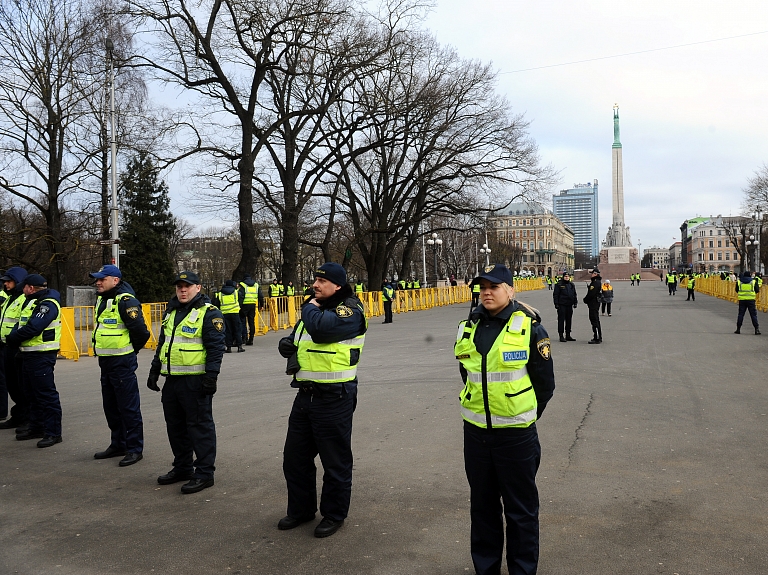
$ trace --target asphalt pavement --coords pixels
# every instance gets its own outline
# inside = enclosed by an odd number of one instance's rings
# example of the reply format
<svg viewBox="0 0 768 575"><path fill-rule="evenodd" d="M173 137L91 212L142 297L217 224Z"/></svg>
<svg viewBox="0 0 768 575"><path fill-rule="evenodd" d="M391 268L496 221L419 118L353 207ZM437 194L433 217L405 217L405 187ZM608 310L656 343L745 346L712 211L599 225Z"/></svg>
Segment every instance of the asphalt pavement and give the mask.
<svg viewBox="0 0 768 575"><path fill-rule="evenodd" d="M469 492L463 468L461 419L457 399L462 386L452 349L458 322L466 316L468 304L395 315L393 325L372 317L360 368L359 401L353 428L354 473L351 512L342 530L325 540L312 537L315 521L285 533L275 527L287 508L281 464L287 420L294 394L275 346L285 331L259 337L246 353L226 355L214 404L218 446L216 485L198 494L181 495L180 484L159 487L155 478L171 469L172 456L167 440L159 395L144 387L152 352L141 352L139 373L145 432L144 459L132 467L118 468L118 459L93 460L93 453L109 446L109 433L101 406L98 365L94 358L58 362L55 375L63 406L63 443L39 450L33 441L16 441L12 430L0 430L0 574L46 575L163 574L472 574L469 552ZM586 306L580 304L574 315L574 342L558 343L550 290L522 293L520 299L539 309L550 334L558 388L538 426L543 454L538 479L541 504L541 574L764 574L768 563L768 457L765 441L768 429L768 335L754 336L748 319L740 335L734 335L737 306L702 294L687 302L684 289L671 297L661 282L643 281L638 287L616 281L612 317L602 317L604 344L592 345ZM579 282L577 290L581 298L587 289Z"/></svg>

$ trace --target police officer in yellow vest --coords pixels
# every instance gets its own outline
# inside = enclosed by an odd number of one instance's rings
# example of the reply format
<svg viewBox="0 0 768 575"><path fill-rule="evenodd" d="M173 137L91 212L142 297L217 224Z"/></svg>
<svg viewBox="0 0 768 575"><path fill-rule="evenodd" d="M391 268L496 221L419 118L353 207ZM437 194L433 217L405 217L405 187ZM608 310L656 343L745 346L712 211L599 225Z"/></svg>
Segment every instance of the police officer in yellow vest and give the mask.
<svg viewBox="0 0 768 575"><path fill-rule="evenodd" d="M263 303L259 284L248 275L245 275L243 280L239 284L238 294L240 304L241 338L245 345L252 346L255 333L255 317L257 305L261 309Z"/></svg>
<svg viewBox="0 0 768 575"><path fill-rule="evenodd" d="M751 320L755 331L755 335L760 335L756 306L756 296L759 294L760 288L757 281L752 276L750 272L745 271L741 277L736 282L736 291L738 298L738 307L737 328L734 333L739 334L746 311L749 311Z"/></svg>
<svg viewBox="0 0 768 575"><path fill-rule="evenodd" d="M480 291L480 287L479 283L472 283L471 286L472 301L471 302L471 309L479 305Z"/></svg>
<svg viewBox="0 0 768 575"><path fill-rule="evenodd" d="M150 334L145 324L140 302L136 298L130 285L123 281L121 271L115 265L104 265L96 272L89 274L94 279L98 296L94 311L94 330L92 334L92 345L101 370L101 389L104 412L111 434L111 441L107 449L94 454L95 460L123 456L118 466L123 467L134 464L143 458L143 425L138 384L135 372L138 366L137 355L149 339Z"/></svg>
<svg viewBox="0 0 768 575"><path fill-rule="evenodd" d="M2 379L0 391L3 395L2 415L11 415L8 419L0 423L0 429L20 429L27 426L29 415L29 401L24 391L21 379L19 353L18 347L6 345L5 339L17 323L25 300L23 289L23 282L27 275L26 269L18 266L12 266L0 278L3 283L6 299L0 307L0 371ZM9 396L14 404L8 412L8 400Z"/></svg>
<svg viewBox="0 0 768 575"><path fill-rule="evenodd" d="M352 420L357 401L357 368L362 351L367 324L363 306L347 282L346 272L341 265L328 261L315 271L314 294L302 305L301 318L290 336L281 339L278 348L280 354L297 364L288 372L293 374L292 387L298 388L289 419L284 454L283 468L288 490L287 515L278 522L278 529L287 530L314 519L317 508L315 457L319 454L324 471L319 510L323 518L313 532L316 537L329 537L340 528L348 514L351 495L353 458L351 448Z"/></svg>
<svg viewBox="0 0 768 575"><path fill-rule="evenodd" d="M240 312L239 295L236 284L233 280L226 280L220 291L215 294L212 302L214 306L218 307L223 315L225 325L226 353L231 353L231 347L236 344L238 352L246 352L243 346L242 333L242 329L240 321Z"/></svg>
<svg viewBox="0 0 768 575"><path fill-rule="evenodd" d="M214 485L216 446L216 435L212 412L212 397L217 389L217 380L225 347L224 320L222 314L201 291L201 280L193 271L183 271L175 280L176 296L170 300L163 316L157 350L153 358L147 383L149 389L160 392L159 375L167 376L162 391L162 403L169 440L174 457L172 470L156 479L161 486L187 480L180 490L186 494L195 493Z"/></svg>
<svg viewBox="0 0 768 575"><path fill-rule="evenodd" d="M677 280L677 276L674 270L670 270L666 275L666 282L668 286L669 296L676 294Z"/></svg>
<svg viewBox="0 0 768 575"><path fill-rule="evenodd" d="M18 323L6 338L7 345L17 346L21 354L21 367L22 385L30 400L29 427L16 435L16 440L26 440L38 438L37 447L43 448L50 447L62 441L62 413L59 395L55 387L54 370L61 337L60 294L55 290L48 289L46 278L37 274L30 274L25 278L23 291L26 297Z"/></svg>
<svg viewBox="0 0 768 575"><path fill-rule="evenodd" d="M385 319L383 323L385 324L393 322L393 314L392 310L393 300L395 296L395 291L391 284L386 281L386 278L382 284L382 299L384 310Z"/></svg>
<svg viewBox="0 0 768 575"><path fill-rule="evenodd" d="M690 272L687 279L687 292L688 296L686 300L687 301L691 300L695 301L695 290L696 276L691 272Z"/></svg>
<svg viewBox="0 0 768 575"><path fill-rule="evenodd" d="M455 348L464 387L460 395L461 411L464 421L464 450L465 470L470 487L471 553L476 573L481 575L498 574L501 568L506 520L507 562L510 575L536 574L539 552L538 494L535 480L541 453L536 424L554 392L555 385L549 338L536 310L515 300L512 274L503 264L490 265L472 284L481 286L481 305L471 312L468 320L460 323Z"/></svg>
<svg viewBox="0 0 768 575"><path fill-rule="evenodd" d="M276 277L269 286L269 296L274 298L275 297L279 297L283 295L283 286L279 283Z"/></svg>

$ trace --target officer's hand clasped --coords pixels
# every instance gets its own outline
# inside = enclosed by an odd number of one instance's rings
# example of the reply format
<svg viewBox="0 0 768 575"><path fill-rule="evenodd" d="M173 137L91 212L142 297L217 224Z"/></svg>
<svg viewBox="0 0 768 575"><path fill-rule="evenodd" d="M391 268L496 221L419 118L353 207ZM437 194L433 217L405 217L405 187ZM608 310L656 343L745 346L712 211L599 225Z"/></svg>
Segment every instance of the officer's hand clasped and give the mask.
<svg viewBox="0 0 768 575"><path fill-rule="evenodd" d="M285 358L289 358L296 353L297 349L291 337L284 337L279 340L278 349L279 353Z"/></svg>

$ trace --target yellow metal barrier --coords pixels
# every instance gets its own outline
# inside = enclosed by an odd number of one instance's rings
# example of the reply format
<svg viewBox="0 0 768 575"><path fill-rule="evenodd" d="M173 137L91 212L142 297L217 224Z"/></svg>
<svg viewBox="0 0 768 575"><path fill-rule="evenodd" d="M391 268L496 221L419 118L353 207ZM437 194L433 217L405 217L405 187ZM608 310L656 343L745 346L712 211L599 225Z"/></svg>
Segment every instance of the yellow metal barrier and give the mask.
<svg viewBox="0 0 768 575"><path fill-rule="evenodd" d="M94 308L89 306L62 307L62 337L60 354L66 358L76 360L83 355L93 355L91 344ZM466 302L471 299L471 290L468 285L447 287L427 288L408 290L397 290L393 302L393 313L403 313ZM267 298L265 309L257 310L255 318L255 335L263 335L270 331L292 329L300 315L301 304L305 301L303 295ZM167 303L142 304L142 312L151 336L144 348L156 349L162 326L162 318ZM384 311L381 291L356 293L362 302L367 317L383 316ZM541 278L515 280L515 288L517 292L541 289L546 285Z"/></svg>
<svg viewBox="0 0 768 575"><path fill-rule="evenodd" d="M719 277L711 277L709 278L699 278L696 280L695 289L698 292L736 303L738 302L738 297L736 291L736 282L723 280ZM760 290L756 298L756 307L759 311L768 312L768 288Z"/></svg>

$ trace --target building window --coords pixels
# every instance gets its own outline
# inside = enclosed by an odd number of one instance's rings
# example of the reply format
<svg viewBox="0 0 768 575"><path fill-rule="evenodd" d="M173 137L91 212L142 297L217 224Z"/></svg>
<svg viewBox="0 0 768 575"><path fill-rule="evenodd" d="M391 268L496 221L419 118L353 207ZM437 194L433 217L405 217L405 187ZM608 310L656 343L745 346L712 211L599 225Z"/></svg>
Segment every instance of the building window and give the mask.
<svg viewBox="0 0 768 575"><path fill-rule="evenodd" d="M714 244L713 240L709 240L709 248L713 248L714 247L713 242Z"/></svg>
<svg viewBox="0 0 768 575"><path fill-rule="evenodd" d="M722 261L723 257L722 256L722 252L719 252L718 251L717 256L718 261Z"/></svg>
<svg viewBox="0 0 768 575"><path fill-rule="evenodd" d="M713 252L709 252L709 260L712 261L714 260L714 254Z"/></svg>
<svg viewBox="0 0 768 575"><path fill-rule="evenodd" d="M725 246L726 248L730 247L730 240L726 239L725 242Z"/></svg>
<svg viewBox="0 0 768 575"><path fill-rule="evenodd" d="M717 245L718 243L718 248L722 247L722 240L718 240Z"/></svg>
<svg viewBox="0 0 768 575"><path fill-rule="evenodd" d="M722 235L722 230L718 230L718 234L717 234L718 236Z"/></svg>
<svg viewBox="0 0 768 575"><path fill-rule="evenodd" d="M700 247L703 248L704 248L704 243L703 239L700 243Z"/></svg>
<svg viewBox="0 0 768 575"><path fill-rule="evenodd" d="M725 259L726 261L730 260L730 252L725 252Z"/></svg>
<svg viewBox="0 0 768 575"><path fill-rule="evenodd" d="M523 230L523 237L527 237L528 233L528 231L527 230Z"/></svg>
<svg viewBox="0 0 768 575"><path fill-rule="evenodd" d="M734 252L733 254L733 258L734 260L738 260L739 259L738 254L738 252Z"/></svg>
<svg viewBox="0 0 768 575"><path fill-rule="evenodd" d="M710 229L709 232L709 236L712 236L713 234L713 230Z"/></svg>

